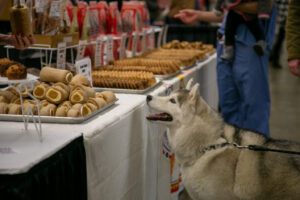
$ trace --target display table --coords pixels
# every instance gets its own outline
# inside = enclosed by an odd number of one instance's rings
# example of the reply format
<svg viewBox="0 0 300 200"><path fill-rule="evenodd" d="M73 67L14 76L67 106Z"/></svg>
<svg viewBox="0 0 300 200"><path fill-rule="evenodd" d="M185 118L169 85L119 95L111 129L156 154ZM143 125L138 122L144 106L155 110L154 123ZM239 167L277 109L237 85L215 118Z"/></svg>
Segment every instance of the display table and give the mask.
<svg viewBox="0 0 300 200"><path fill-rule="evenodd" d="M113 200L118 199L126 200L139 199L151 200L156 199L171 199L170 190L170 164L162 157L162 138L165 128L160 126L148 123L145 118L149 111L145 101L146 95L117 94L118 101L116 105L83 123L79 124L43 124L44 139L44 143L39 143L37 135L33 133L27 134L21 132L24 127L22 123L14 122L0 122L0 148L11 147L13 151L20 153L16 155L11 159L6 155L0 153L0 172L3 174L18 174L27 172L37 166L52 155L54 155L71 142L82 134L84 139L84 144L86 156L87 182L88 200L101 199L109 199ZM169 80L164 81L162 85L149 93L153 95L163 95L167 94L171 87L174 91L187 82L192 76L196 82L200 82L200 93L208 102L213 108L217 109L216 68L216 55L214 54L205 61L199 64L194 68L182 73L179 77L175 77ZM33 124L28 127L33 129ZM1 131L5 129L5 133ZM4 141L2 137L6 138Z"/></svg>

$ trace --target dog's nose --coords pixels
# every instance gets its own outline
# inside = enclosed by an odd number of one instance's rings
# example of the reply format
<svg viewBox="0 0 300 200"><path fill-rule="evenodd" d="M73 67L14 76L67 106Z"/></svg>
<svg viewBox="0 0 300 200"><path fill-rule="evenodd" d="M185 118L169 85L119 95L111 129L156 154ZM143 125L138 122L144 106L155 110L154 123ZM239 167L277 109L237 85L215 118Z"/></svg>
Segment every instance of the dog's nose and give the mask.
<svg viewBox="0 0 300 200"><path fill-rule="evenodd" d="M147 99L146 97L147 102L148 102L152 100L152 96L151 95L147 95Z"/></svg>

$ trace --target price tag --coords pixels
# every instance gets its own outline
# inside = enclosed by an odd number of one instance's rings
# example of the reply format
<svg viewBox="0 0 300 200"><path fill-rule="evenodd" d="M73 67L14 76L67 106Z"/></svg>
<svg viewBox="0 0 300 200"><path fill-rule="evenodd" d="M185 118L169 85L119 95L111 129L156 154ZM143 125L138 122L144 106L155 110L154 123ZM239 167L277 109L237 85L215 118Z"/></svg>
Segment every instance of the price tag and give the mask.
<svg viewBox="0 0 300 200"><path fill-rule="evenodd" d="M142 36L142 53L144 53L147 49L147 29L143 29Z"/></svg>
<svg viewBox="0 0 300 200"><path fill-rule="evenodd" d="M77 53L76 60L82 59L84 57L84 53L86 48L87 42L86 40L81 40L80 39L78 48Z"/></svg>
<svg viewBox="0 0 300 200"><path fill-rule="evenodd" d="M61 2L59 1L52 1L51 4L49 15L50 19L52 17L60 17L61 9Z"/></svg>
<svg viewBox="0 0 300 200"><path fill-rule="evenodd" d="M155 48L155 32L153 28L151 28L150 37L149 36L149 41L150 45L149 43L149 49L152 50Z"/></svg>
<svg viewBox="0 0 300 200"><path fill-rule="evenodd" d="M62 42L58 44L57 51L57 68L60 69L65 69L66 59L66 42Z"/></svg>
<svg viewBox="0 0 300 200"><path fill-rule="evenodd" d="M114 60L113 51L114 50L113 47L113 39L112 35L108 35L107 38L106 45L107 61L107 62L112 61Z"/></svg>
<svg viewBox="0 0 300 200"><path fill-rule="evenodd" d="M82 59L76 61L75 65L76 69L76 73L79 74L81 74L87 77L90 82L90 83L92 87L92 74L91 59L88 57L86 57Z"/></svg>
<svg viewBox="0 0 300 200"><path fill-rule="evenodd" d="M102 65L103 65L103 53L102 48L104 41L104 36L99 36L96 41L95 57L95 62L94 64L96 68Z"/></svg>
<svg viewBox="0 0 300 200"><path fill-rule="evenodd" d="M35 2L36 12L39 13L44 13L45 9L44 10L45 6L44 1L42 0L36 0Z"/></svg>
<svg viewBox="0 0 300 200"><path fill-rule="evenodd" d="M162 39L163 29L162 29L159 31L157 43L157 47L158 49L161 45Z"/></svg>
<svg viewBox="0 0 300 200"><path fill-rule="evenodd" d="M162 40L163 44L166 44L167 38L168 29L168 25L166 25L163 30L163 42Z"/></svg>
<svg viewBox="0 0 300 200"><path fill-rule="evenodd" d="M136 55L137 48L137 44L139 36L139 33L137 32L135 32L133 37L132 48L132 56L135 57Z"/></svg>
<svg viewBox="0 0 300 200"><path fill-rule="evenodd" d="M126 41L127 37L126 33L123 33L121 37L121 42L120 47L119 58L121 59L125 58L126 48Z"/></svg>

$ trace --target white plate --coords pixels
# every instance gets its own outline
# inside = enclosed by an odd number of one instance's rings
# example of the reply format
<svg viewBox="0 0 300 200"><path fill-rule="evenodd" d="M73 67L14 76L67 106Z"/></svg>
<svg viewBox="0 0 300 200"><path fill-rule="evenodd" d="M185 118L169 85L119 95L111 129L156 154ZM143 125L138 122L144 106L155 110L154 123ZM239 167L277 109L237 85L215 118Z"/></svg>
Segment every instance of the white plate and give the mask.
<svg viewBox="0 0 300 200"><path fill-rule="evenodd" d="M8 78L6 77L0 77L0 85L7 85L17 83L21 83L33 81L37 80L39 77L28 73L27 76L27 78L26 79L12 80L8 80Z"/></svg>

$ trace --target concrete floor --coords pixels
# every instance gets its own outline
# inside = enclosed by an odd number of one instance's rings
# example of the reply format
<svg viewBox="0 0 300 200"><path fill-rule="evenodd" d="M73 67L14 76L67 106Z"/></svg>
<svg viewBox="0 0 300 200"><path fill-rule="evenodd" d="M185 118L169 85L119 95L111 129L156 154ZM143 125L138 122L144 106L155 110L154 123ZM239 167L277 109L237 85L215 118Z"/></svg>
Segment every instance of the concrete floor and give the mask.
<svg viewBox="0 0 300 200"><path fill-rule="evenodd" d="M271 108L270 129L271 137L281 139L285 139L292 140L300 142L300 132L297 127L300 126L300 78L297 77L291 74L288 68L287 62L283 59L281 63L283 67L279 69L269 68L269 76L271 99Z"/></svg>

